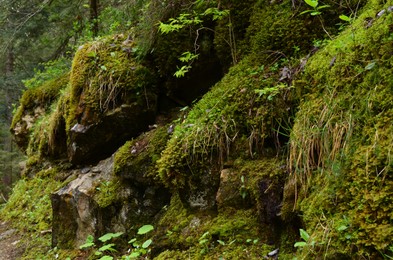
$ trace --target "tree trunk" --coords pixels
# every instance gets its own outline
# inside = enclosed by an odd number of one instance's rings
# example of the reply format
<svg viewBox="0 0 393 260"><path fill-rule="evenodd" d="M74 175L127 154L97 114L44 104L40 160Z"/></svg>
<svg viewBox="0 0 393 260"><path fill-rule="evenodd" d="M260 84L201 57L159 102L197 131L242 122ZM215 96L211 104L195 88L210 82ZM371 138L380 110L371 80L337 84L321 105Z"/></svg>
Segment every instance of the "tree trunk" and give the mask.
<svg viewBox="0 0 393 260"><path fill-rule="evenodd" d="M90 21L92 25L92 30L94 38L95 37L98 35L99 24L98 23L98 14L99 0L90 0Z"/></svg>

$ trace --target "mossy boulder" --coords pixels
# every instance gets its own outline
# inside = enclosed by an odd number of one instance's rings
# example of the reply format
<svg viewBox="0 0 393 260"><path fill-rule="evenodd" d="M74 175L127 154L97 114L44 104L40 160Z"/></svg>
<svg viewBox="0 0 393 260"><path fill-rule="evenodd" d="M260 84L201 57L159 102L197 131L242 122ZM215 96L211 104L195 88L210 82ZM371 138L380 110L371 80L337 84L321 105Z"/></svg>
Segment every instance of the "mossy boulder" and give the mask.
<svg viewBox="0 0 393 260"><path fill-rule="evenodd" d="M293 181L297 188L298 209L301 214L307 231L315 244L311 250L311 244L298 253L302 257L317 257L322 255L331 259L340 255L356 258L366 257L371 258L379 258L385 255L391 255L392 217L388 212L392 212L392 178L391 151L393 147L391 119L393 115L391 103L393 99L392 92L393 83L391 75L393 42L392 41L392 14L387 12L389 5L379 1L369 1L360 15L350 26L324 48L313 56L306 68L304 77L299 87L304 87L307 93L301 103L295 121L291 136L290 159Z"/></svg>
<svg viewBox="0 0 393 260"><path fill-rule="evenodd" d="M88 43L80 47L75 56L72 67L70 79L71 89L70 106L66 120L68 139L68 154L71 162L79 164L104 158L112 153L128 139L137 135L148 128L148 125L154 122L157 98L155 87L155 76L149 69L136 60L133 54L134 43L130 36L117 35L95 42Z"/></svg>
<svg viewBox="0 0 393 260"><path fill-rule="evenodd" d="M65 88L68 83L69 73L68 73L57 78L44 82L42 85L30 88L25 90L20 100L20 104L13 118L13 121L11 125L11 131L18 146L24 151L26 151L30 140L30 134L33 132L35 124L46 114L50 112L51 105L60 97L60 90Z"/></svg>
<svg viewBox="0 0 393 260"><path fill-rule="evenodd" d="M118 161L121 156L126 156L123 151L127 148L122 147L118 153L92 167L87 167L75 170L79 174L77 178L64 187L52 194L53 222L53 236L52 245L61 248L75 248L84 243L88 235L98 237L110 232L122 232L127 233L127 238L132 235L134 226L153 222L164 206L169 203L170 194L164 186L155 180L154 176L148 175L143 177L133 174L137 171L144 172L144 167L140 165L140 169L129 168Z"/></svg>

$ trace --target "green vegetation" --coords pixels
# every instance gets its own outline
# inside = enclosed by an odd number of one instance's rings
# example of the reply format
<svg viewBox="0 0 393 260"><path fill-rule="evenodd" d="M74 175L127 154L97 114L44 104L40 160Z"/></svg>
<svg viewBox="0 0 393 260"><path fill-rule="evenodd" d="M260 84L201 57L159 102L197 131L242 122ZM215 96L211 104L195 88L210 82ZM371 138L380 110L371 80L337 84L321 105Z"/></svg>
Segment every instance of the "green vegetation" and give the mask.
<svg viewBox="0 0 393 260"><path fill-rule="evenodd" d="M302 1L206 1L202 0L132 1L135 5L110 0L98 9L86 2L82 10L74 5L67 11L55 0L52 5L40 5L55 21L54 6L63 11L65 23L73 25L66 39L75 43L62 47L53 61L36 49L44 62L29 58L29 63L41 64L29 81L22 74L12 75L23 80L26 87L11 125L17 144L26 151L27 161L22 180L17 183L9 200L1 207L0 218L12 223L22 235L26 246L25 259L67 257L73 258L112 259L150 258L156 259L262 259L277 248L281 259L366 259L393 258L393 156L393 83L392 72L393 58L392 7L386 1L376 0L343 2L308 0ZM99 177L86 195L97 211L97 241L91 234L80 248L68 251L50 247L51 211L50 194L64 186L75 172ZM115 150L110 180L99 179L100 170L83 158L75 164L69 155L79 147L70 129L77 124L94 129L89 134L77 136L85 143L99 144L110 139L122 120L129 121L121 131L128 135L114 144L93 146L92 150L109 156ZM1 171L2 176L15 176L7 170L14 169L12 146L5 132L1 131L2 162L11 158L11 163ZM140 121L127 118L138 105L152 113ZM82 15L89 9L90 18L70 19L71 9ZM0 18L3 23L13 13L12 4L1 3L9 9ZM51 31L37 32L32 39L43 42ZM201 97L189 94L194 86L208 91ZM1 98L9 97L11 93L0 88ZM11 122L2 119L0 127L5 129ZM21 56L20 46L13 42L17 56ZM101 125L109 117L119 117L106 125ZM9 110L0 106L1 115L9 115ZM41 28L43 21L34 16L37 27ZM57 39L49 49L53 55ZM134 125L143 125L132 134ZM81 158L91 150L87 149L80 153ZM151 222L137 230L135 226ZM23 33L32 32L23 26ZM84 224L74 222L83 230ZM12 71L4 68L8 77ZM115 113L126 107L125 113ZM102 158L92 158L93 164Z"/></svg>
<svg viewBox="0 0 393 260"><path fill-rule="evenodd" d="M12 195L6 205L1 209L0 214L1 219L12 222L13 226L22 234L22 242L26 247L24 255L22 259L32 259L54 255L55 253L51 251L51 231L52 210L50 197L53 192L64 186L67 183L56 179L62 175L59 169L49 167L37 173L34 179L24 178L19 181L13 189Z"/></svg>

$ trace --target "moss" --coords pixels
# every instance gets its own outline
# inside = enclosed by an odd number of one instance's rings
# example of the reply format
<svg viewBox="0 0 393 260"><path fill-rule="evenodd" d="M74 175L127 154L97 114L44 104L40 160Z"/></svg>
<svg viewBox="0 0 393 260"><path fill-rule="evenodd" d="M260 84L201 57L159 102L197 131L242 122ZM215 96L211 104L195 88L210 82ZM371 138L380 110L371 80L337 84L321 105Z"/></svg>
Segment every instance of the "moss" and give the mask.
<svg viewBox="0 0 393 260"><path fill-rule="evenodd" d="M306 229L316 243L313 248L308 247L297 253L301 257L314 257L323 256L333 259L338 255L375 258L391 254L392 216L387 212L392 212L391 189L393 183L391 179L392 165L391 151L393 147L391 119L393 115L392 107L388 104L393 100L392 91L391 65L393 61L391 54L392 47L391 34L392 15L384 15L369 22L369 18L388 6L379 1L369 1L363 11L353 23L335 39L310 59L304 77L307 93L297 114L291 137L290 160L295 179L293 183L302 183L302 190L298 195L299 204L297 209L301 211Z"/></svg>
<svg viewBox="0 0 393 260"><path fill-rule="evenodd" d="M117 201L121 199L118 192L121 189L122 185L120 180L116 178L114 178L108 181L102 181L97 185L95 194L94 195L93 199L96 201L100 208L105 208L111 205Z"/></svg>
<svg viewBox="0 0 393 260"><path fill-rule="evenodd" d="M13 117L13 121L11 125L11 130L22 119L23 115L34 112L34 108L41 107L44 109L48 109L52 103L58 98L60 94L60 90L65 88L67 85L69 77L69 72L59 77L45 82L41 85L37 87L27 89L23 94L20 100L20 105L17 110Z"/></svg>
<svg viewBox="0 0 393 260"><path fill-rule="evenodd" d="M50 167L37 173L35 178L31 179L27 178L22 179L14 186L12 195L6 205L1 209L0 213L1 219L8 221L19 231L22 237L21 242L26 248L24 255L22 259L36 259L36 257L55 254L49 252L51 248L51 234L47 231L51 229L52 211L50 198L50 194L62 187L65 183L56 179L59 174L59 169Z"/></svg>
<svg viewBox="0 0 393 260"><path fill-rule="evenodd" d="M162 151L165 147L170 134L169 134L166 126L160 126L156 129L152 130L125 144L116 152L114 164L114 173L119 176L125 178L129 175L136 175L142 177L156 177L156 162L160 156Z"/></svg>
<svg viewBox="0 0 393 260"><path fill-rule="evenodd" d="M228 159L228 155L235 153L231 148L235 146L236 141L249 138L249 145L246 151L238 151L252 157L255 153L264 154L274 152L275 144L279 145L278 135L275 130L287 121L290 95L288 87L278 88L274 76L268 75L268 70L263 70L265 68L246 59L232 69L216 86L200 100L190 112L185 120L176 126L174 133L167 145L158 163L160 176L167 185L181 186L185 184L185 173L190 172L197 175L198 167L211 164L211 157L221 163ZM265 94L257 95L258 90L266 89Z"/></svg>
<svg viewBox="0 0 393 260"><path fill-rule="evenodd" d="M215 259L222 257L229 259L257 259L262 257L272 250L272 247L264 245L260 238L259 224L257 215L254 209L244 210L238 210L229 207L219 211L216 216L196 214L189 213L183 206L178 196L176 194L172 199L170 206L158 224L158 228L163 236L159 238L160 247L167 249L157 256L156 259L163 259L169 256L175 259L179 259L185 255L194 259Z"/></svg>
<svg viewBox="0 0 393 260"><path fill-rule="evenodd" d="M82 45L76 53L73 61L70 79L71 89L71 103L73 107L66 123L70 125L73 124L67 121L73 121L94 120L101 113L119 106L121 104L135 102L142 103L146 102L145 98L146 88L149 88L150 94L154 78L151 72L144 66L135 60L133 56L135 42L130 39L131 35L127 37L123 35L115 35L101 40ZM92 116L87 116L90 112Z"/></svg>

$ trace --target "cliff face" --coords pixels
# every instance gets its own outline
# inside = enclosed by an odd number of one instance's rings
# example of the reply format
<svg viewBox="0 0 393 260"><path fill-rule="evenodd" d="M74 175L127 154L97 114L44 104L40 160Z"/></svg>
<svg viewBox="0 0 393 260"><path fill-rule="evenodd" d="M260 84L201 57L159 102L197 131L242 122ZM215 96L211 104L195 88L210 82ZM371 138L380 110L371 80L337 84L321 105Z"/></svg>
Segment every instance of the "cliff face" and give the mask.
<svg viewBox="0 0 393 260"><path fill-rule="evenodd" d="M142 29L135 34L115 35L82 45L75 55L70 73L24 93L13 123L12 130L18 143L28 156L25 178L14 188L14 194L2 211L3 218L19 221L19 228L25 228L32 234L51 229L40 237L44 246L26 252L27 256L54 255L59 252L49 250L47 240L62 253L86 258L95 251L107 254L98 247L105 239L95 242L96 248L86 252L77 250L91 235L96 239L106 234L123 234L115 241L120 251L117 256L133 253L160 259L241 259L282 258L380 258L393 256L393 207L392 151L393 147L393 57L393 7L383 1L372 0L342 5L329 1L329 7L319 8L322 4L317 1L310 6L290 1L277 2L221 1L220 9L184 1L174 2L170 13L161 14L160 19L198 14L203 23L192 22L168 36L155 33L149 45L142 45L148 37ZM198 51L199 57L190 65L188 73L181 79L172 76L182 52L192 48ZM216 20L206 11L228 10L232 16ZM159 17L156 4L153 0L145 15ZM155 228L147 236L137 228L149 223ZM151 50L147 55L140 55L141 45ZM135 237L130 253L125 242ZM341 20L341 29L337 30L340 15L349 14ZM198 31L197 37L190 36L189 31Z"/></svg>

